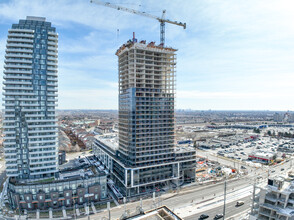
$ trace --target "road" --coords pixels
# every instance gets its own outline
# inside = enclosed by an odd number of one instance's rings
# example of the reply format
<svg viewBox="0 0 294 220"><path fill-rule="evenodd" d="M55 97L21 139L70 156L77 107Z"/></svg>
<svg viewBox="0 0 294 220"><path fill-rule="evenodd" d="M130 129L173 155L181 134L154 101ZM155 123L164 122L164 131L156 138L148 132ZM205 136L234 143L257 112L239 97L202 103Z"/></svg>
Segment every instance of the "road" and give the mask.
<svg viewBox="0 0 294 220"><path fill-rule="evenodd" d="M182 188L179 193L173 193L165 194L160 197L160 205L165 205L177 213L177 209L179 209L191 205L191 202L203 202L210 199L223 195L224 189L224 183L218 183L213 185L205 186L199 186L199 185ZM235 180L229 180L227 184L227 193L232 192L239 189L245 188L249 186L254 184L254 180L259 176L261 177L260 181L266 181L268 175L280 174L285 173L290 169L290 161L270 168L266 167L260 168L256 168L248 167L249 171L248 175ZM249 202L246 202L245 205L237 209L231 205L228 205L227 211L228 215L232 215L237 214L240 210L244 210L249 209ZM113 218L119 218L123 214L124 206L122 205L111 209L111 214ZM143 201L143 209L146 210L154 208L154 203L151 198ZM135 207L139 206L139 202L135 202L126 204L126 209L132 213L135 209ZM104 211L95 215L95 219L99 219L103 217L107 217L108 213ZM215 215L215 213L220 212L222 213L220 206L219 208L213 208L208 211L211 215ZM229 161L222 159L218 161L224 164L228 164ZM192 217L187 217L184 219L193 219L194 214ZM158 197L155 202L156 204L159 200ZM214 155L208 155L208 157L212 157ZM249 201L249 197L244 199ZM280 171L283 167L284 171ZM241 198L236 198L237 201ZM233 163L232 161L229 162Z"/></svg>
<svg viewBox="0 0 294 220"><path fill-rule="evenodd" d="M191 205L192 199L194 203L200 203L205 201L209 199L215 198L217 196L222 196L224 192L224 187L223 183L218 183L220 184L216 184L208 186L196 186L183 189L179 193L167 194L160 196L160 205L165 205L177 213L177 209ZM247 187L250 183L253 183L253 180L248 181L248 178L241 178L243 179L234 180L227 182L227 193L233 192L233 191ZM111 209L111 215L114 219L120 217L123 213L124 207L123 205L116 207ZM148 210L154 207L154 203L152 199L148 199L143 201L143 209ZM130 210L131 212L135 211L136 207L139 206L139 202L130 203L126 204L126 210ZM108 216L108 211L104 211L99 213L92 217L92 218L96 219L100 219ZM158 203L158 196L155 202ZM236 200L240 200L237 197ZM230 211L228 208L228 212Z"/></svg>
<svg viewBox="0 0 294 220"><path fill-rule="evenodd" d="M233 216L241 213L249 209L250 207L251 200L250 197L252 196L245 196L247 197L240 198L238 199L244 201L244 205L237 207L236 206L236 201L238 200L226 204L226 213L225 217L226 219ZM223 205L220 205L218 206L207 211L206 211L193 215L183 218L186 220L194 220L199 219L200 215L202 214L206 214L210 217L206 220L213 219L216 214L223 214Z"/></svg>
<svg viewBox="0 0 294 220"><path fill-rule="evenodd" d="M217 197L221 200L224 192L224 183L215 183L217 184L205 185L197 185L181 188L178 193L165 193L159 197L157 196L155 200L149 199L143 200L143 209L148 210L160 205L165 205L175 212L183 208L188 207L193 203L201 204L214 198ZM254 181L257 176L261 176L263 181L265 181L268 175L281 174L281 168L286 169L282 172L286 172L290 167L290 160L289 162L270 168L270 172L267 167L259 168L254 168L248 167L249 171L249 175L241 177L242 178L227 181L227 193L230 194L237 190L243 189L254 184ZM226 211L227 217L234 215L249 209L250 201L250 196L243 198L241 197L245 195L238 195L234 201L228 201ZM203 213L207 213L212 218L218 213L223 213L221 202L217 205L212 205ZM111 208L111 216L115 219L120 218L124 210L124 205ZM130 210L131 214L136 210L136 207L140 205L140 201L126 204L126 210ZM92 219L100 219L108 216L108 211L103 211L91 216ZM191 213L191 217L186 215L185 219L197 219L203 212L195 214ZM234 206L237 200L245 200L245 205L237 208ZM226 165L230 162L224 159L220 159L219 162ZM208 157L212 157L214 156L209 154ZM86 217L81 219L87 219Z"/></svg>

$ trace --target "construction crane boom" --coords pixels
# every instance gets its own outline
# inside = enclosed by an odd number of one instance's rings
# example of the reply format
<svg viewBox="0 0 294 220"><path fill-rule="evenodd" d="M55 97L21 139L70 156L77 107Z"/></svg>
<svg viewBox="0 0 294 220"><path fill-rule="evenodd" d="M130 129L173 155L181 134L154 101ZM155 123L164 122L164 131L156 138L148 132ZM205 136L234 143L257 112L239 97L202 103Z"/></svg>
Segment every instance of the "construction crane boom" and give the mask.
<svg viewBox="0 0 294 220"><path fill-rule="evenodd" d="M108 2L103 2L99 0L90 0L91 3L93 3L107 7L123 11L139 15L147 17L158 20L160 23L160 42L162 46L164 45L165 41L165 23L168 23L176 25L181 26L185 29L186 29L186 23L179 22L175 21L172 21L168 19L165 19L165 16L166 10L163 10L162 15L162 17L158 17L147 13L145 12L139 11L125 7L116 5Z"/></svg>

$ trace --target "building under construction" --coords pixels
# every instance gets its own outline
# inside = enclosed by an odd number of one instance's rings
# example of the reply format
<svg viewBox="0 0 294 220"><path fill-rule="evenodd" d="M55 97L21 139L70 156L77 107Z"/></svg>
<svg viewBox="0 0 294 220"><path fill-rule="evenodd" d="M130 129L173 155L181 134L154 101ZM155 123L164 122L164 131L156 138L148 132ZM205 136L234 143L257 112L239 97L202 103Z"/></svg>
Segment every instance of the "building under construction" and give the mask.
<svg viewBox="0 0 294 220"><path fill-rule="evenodd" d="M175 103L176 49L165 47L162 44L158 46L153 42L148 44L144 41L139 42L134 38L119 48L116 53L118 57L119 69L119 139L118 148L114 149L109 146L99 139L95 141L94 153L109 170L117 186L128 196L134 195L168 186L177 186L185 181L195 181L195 171L196 157L194 148L190 147L176 147L175 142L175 115L174 111Z"/></svg>

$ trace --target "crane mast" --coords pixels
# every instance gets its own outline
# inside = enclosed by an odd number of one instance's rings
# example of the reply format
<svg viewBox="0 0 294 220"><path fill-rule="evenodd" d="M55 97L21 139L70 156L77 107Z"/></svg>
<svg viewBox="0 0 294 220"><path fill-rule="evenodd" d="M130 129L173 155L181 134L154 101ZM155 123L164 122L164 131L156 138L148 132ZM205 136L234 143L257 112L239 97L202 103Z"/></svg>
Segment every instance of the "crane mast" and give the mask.
<svg viewBox="0 0 294 220"><path fill-rule="evenodd" d="M116 5L108 2L103 2L99 0L90 0L91 3L94 3L100 5L118 10L119 10L146 17L158 20L160 23L160 45L164 46L165 42L165 23L168 23L176 25L181 26L185 29L186 29L186 23L184 23L176 21L172 21L168 19L165 19L165 16L166 10L163 10L162 15L163 16L159 17L149 14L148 13L125 7Z"/></svg>

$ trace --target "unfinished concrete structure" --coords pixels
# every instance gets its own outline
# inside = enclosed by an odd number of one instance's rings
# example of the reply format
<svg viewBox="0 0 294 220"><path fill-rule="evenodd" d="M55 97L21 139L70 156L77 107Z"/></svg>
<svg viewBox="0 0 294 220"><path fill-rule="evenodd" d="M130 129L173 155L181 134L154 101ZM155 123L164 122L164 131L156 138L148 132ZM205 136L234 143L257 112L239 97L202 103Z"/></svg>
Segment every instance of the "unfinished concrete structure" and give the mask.
<svg viewBox="0 0 294 220"><path fill-rule="evenodd" d="M175 49L167 48L160 48L151 43L147 45L143 43L132 43L119 49L116 54L119 56L119 149L120 157L126 165L135 166L147 166L162 163L172 162L173 158L173 153L175 131L174 112L175 88L175 70L176 60Z"/></svg>
<svg viewBox="0 0 294 220"><path fill-rule="evenodd" d="M277 176L268 179L268 184L264 187L260 187L260 193L254 197L253 205L251 209L251 213L250 220L272 220L277 219L290 220L294 219L294 182L282 176Z"/></svg>
<svg viewBox="0 0 294 220"><path fill-rule="evenodd" d="M98 158L110 157L113 161L109 168L115 182L119 186L123 189L123 193L129 196L144 192L155 187L160 187L173 182L175 186L184 180L194 181L195 177L195 150L192 148L175 148L175 131L174 108L175 104L176 50L172 48L162 47L162 45L156 46L154 42L148 44L144 41L139 42L135 39L129 41L117 50L116 55L118 56L119 70L119 142L118 149L110 150L111 146L107 146L102 141L96 140L95 147L100 149L93 150ZM104 166L108 167L108 161L106 161Z"/></svg>

